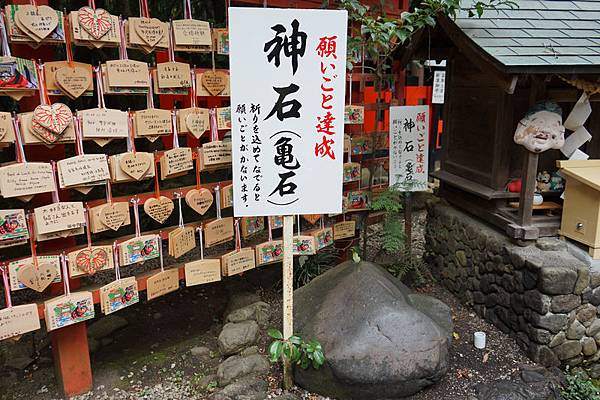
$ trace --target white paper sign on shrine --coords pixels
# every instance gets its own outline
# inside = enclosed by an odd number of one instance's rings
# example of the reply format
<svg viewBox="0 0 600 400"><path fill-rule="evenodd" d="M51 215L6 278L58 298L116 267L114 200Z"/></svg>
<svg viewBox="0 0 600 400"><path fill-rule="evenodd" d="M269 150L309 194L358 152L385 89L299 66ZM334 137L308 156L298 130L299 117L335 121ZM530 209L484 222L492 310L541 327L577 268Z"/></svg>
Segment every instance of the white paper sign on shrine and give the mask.
<svg viewBox="0 0 600 400"><path fill-rule="evenodd" d="M389 139L390 147L389 151L390 156L389 181L390 186L397 185L400 190L409 192L426 190L428 186L428 152L429 130L429 105L419 106L398 106L390 107L390 135Z"/></svg>

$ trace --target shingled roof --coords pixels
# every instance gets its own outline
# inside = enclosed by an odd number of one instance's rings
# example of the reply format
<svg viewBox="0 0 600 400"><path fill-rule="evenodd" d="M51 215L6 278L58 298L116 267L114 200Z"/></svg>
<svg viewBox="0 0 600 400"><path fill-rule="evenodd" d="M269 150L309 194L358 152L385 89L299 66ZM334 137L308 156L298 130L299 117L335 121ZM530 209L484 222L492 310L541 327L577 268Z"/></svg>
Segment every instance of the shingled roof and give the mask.
<svg viewBox="0 0 600 400"><path fill-rule="evenodd" d="M479 47L507 70L516 71L525 67L529 70L540 68L545 70L562 69L569 66L573 67L573 72L577 72L578 67L584 67L587 72L600 72L600 0L517 0L519 9L486 10L481 18L469 18L467 10L462 10L454 22ZM472 5L472 0L464 0L464 6Z"/></svg>

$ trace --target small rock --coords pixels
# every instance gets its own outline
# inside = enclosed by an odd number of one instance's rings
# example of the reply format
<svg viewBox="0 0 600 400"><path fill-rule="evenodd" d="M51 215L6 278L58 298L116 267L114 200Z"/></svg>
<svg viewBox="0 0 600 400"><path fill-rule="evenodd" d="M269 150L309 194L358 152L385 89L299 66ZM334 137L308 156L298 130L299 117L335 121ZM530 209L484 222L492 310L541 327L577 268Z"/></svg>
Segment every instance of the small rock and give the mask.
<svg viewBox="0 0 600 400"><path fill-rule="evenodd" d="M575 270L565 267L559 267L551 266L540 269L538 285L539 289L544 293L553 295L558 294L568 294L573 292L578 276L577 272Z"/></svg>
<svg viewBox="0 0 600 400"><path fill-rule="evenodd" d="M277 400L300 400L302 399L298 396L294 394L290 393L285 393L280 395L275 398Z"/></svg>
<svg viewBox="0 0 600 400"><path fill-rule="evenodd" d="M456 258L459 264L459 265L464 267L467 266L467 258L464 250L457 250L455 253Z"/></svg>
<svg viewBox="0 0 600 400"><path fill-rule="evenodd" d="M595 354L597 350L597 345L594 339L589 337L586 337L582 339L582 348L583 354L587 356L591 356Z"/></svg>
<svg viewBox="0 0 600 400"><path fill-rule="evenodd" d="M217 382L217 378L216 374L209 374L211 375L207 375L201 378L198 383L200 387L205 388L210 384L212 383L216 383Z"/></svg>
<svg viewBox="0 0 600 400"><path fill-rule="evenodd" d="M527 383L540 382L546 380L544 373L546 368L539 367L535 367L525 366L522 370L520 375L522 380Z"/></svg>
<svg viewBox="0 0 600 400"><path fill-rule="evenodd" d="M591 320L596 317L596 311L597 313L596 307L595 307L591 304L586 304L582 306L577 310L577 319L581 322L585 322Z"/></svg>
<svg viewBox="0 0 600 400"><path fill-rule="evenodd" d="M240 354L243 357L251 355L258 354L259 352L258 346L251 346L241 351Z"/></svg>
<svg viewBox="0 0 600 400"><path fill-rule="evenodd" d="M227 323L218 337L218 343L219 349L223 355L230 355L238 352L248 346L255 344L258 337L259 328L256 321L251 320L237 323Z"/></svg>
<svg viewBox="0 0 600 400"><path fill-rule="evenodd" d="M124 318L117 315L112 314L96 320L88 326L88 337L98 339L112 335L116 331L125 327L128 325L128 321Z"/></svg>
<svg viewBox="0 0 600 400"><path fill-rule="evenodd" d="M531 290L524 293L524 303L530 308L540 314L546 314L550 310L551 302L551 298L548 296L543 294L536 290Z"/></svg>
<svg viewBox="0 0 600 400"><path fill-rule="evenodd" d="M562 344L554 348L553 350L557 357L561 360L566 360L578 356L582 350L582 346L580 340L567 340Z"/></svg>
<svg viewBox="0 0 600 400"><path fill-rule="evenodd" d="M583 268L578 268L577 272L578 276L573 292L573 293L577 295L581 295L586 288L589 287L590 281L590 272L588 268L589 267L581 267Z"/></svg>
<svg viewBox="0 0 600 400"><path fill-rule="evenodd" d="M257 354L244 357L238 356L232 356L228 358L220 364L217 370L217 377L219 386L225 386L238 379L244 376L252 374L266 374L269 370L269 363L265 357Z"/></svg>
<svg viewBox="0 0 600 400"><path fill-rule="evenodd" d="M584 335L586 331L586 329L578 320L574 320L567 330L566 335L567 339L577 340L581 339Z"/></svg>
<svg viewBox="0 0 600 400"><path fill-rule="evenodd" d="M535 246L542 250L547 251L557 251L566 250L567 246L565 242L557 238L549 237L543 237L538 239Z"/></svg>
<svg viewBox="0 0 600 400"><path fill-rule="evenodd" d="M592 378L596 379L600 378L600 364L594 364L590 369L590 373L589 373Z"/></svg>
<svg viewBox="0 0 600 400"><path fill-rule="evenodd" d="M269 304L260 301L250 305L237 309L233 311L225 317L225 322L232 322L236 323L248 320L254 320L263 328L267 326L271 313Z"/></svg>
<svg viewBox="0 0 600 400"><path fill-rule="evenodd" d="M553 348L565 342L566 340L566 336L564 332L562 331L559 332L559 333L555 335L549 344L549 347Z"/></svg>
<svg viewBox="0 0 600 400"><path fill-rule="evenodd" d="M196 357L202 357L209 356L211 351L208 347L202 346L196 346L192 348L191 347L190 352L191 354Z"/></svg>
<svg viewBox="0 0 600 400"><path fill-rule="evenodd" d="M208 398L211 400L263 400L267 398L268 384L266 380L255 376L248 376L228 385L220 391L215 393Z"/></svg>
<svg viewBox="0 0 600 400"><path fill-rule="evenodd" d="M595 336L596 334L600 332L600 319L595 319L587 329L586 334L591 337Z"/></svg>
<svg viewBox="0 0 600 400"><path fill-rule="evenodd" d="M162 314L159 312L157 312L153 314L153 318L154 320L158 320L162 318Z"/></svg>
<svg viewBox="0 0 600 400"><path fill-rule="evenodd" d="M555 313L568 313L576 308L581 305L581 297L573 294L564 295L554 296L552 299L551 311Z"/></svg>
<svg viewBox="0 0 600 400"><path fill-rule="evenodd" d="M532 321L534 325L548 330L553 333L557 333L565 328L569 320L568 315L564 314L556 314L548 313L544 315L540 315L534 312L532 316Z"/></svg>

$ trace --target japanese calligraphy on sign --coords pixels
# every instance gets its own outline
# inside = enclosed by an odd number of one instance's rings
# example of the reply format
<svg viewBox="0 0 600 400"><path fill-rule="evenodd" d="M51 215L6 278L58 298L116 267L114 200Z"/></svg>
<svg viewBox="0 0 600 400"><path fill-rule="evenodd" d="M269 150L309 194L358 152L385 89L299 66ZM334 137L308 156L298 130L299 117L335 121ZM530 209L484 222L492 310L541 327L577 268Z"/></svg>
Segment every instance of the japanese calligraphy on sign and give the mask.
<svg viewBox="0 0 600 400"><path fill-rule="evenodd" d="M390 186L398 185L401 191L419 191L427 189L428 175L428 151L429 129L429 105L422 106L406 106L390 107L390 166L389 171L390 175L389 182Z"/></svg>
<svg viewBox="0 0 600 400"><path fill-rule="evenodd" d="M445 95L445 84L446 72L442 70L435 70L434 73L434 78L432 94L432 104L443 104Z"/></svg>
<svg viewBox="0 0 600 400"><path fill-rule="evenodd" d="M244 216L335 213L341 212L343 147L344 141L344 113L347 13L339 10L302 10L237 8L230 8L230 36L232 147L234 178L234 212L236 216Z"/></svg>

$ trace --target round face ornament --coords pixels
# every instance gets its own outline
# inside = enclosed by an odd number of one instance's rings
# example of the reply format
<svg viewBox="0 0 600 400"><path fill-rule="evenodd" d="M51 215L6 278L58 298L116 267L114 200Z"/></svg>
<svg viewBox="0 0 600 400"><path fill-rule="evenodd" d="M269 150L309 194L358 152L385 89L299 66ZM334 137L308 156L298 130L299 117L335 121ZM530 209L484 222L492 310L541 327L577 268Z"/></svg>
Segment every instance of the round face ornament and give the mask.
<svg viewBox="0 0 600 400"><path fill-rule="evenodd" d="M539 103L534 106L519 123L515 132L514 141L518 144L522 145L530 151L536 153L540 153L550 149L560 149L564 144L564 135L565 129L562 123L562 111L556 103L548 101L547 102Z"/></svg>

